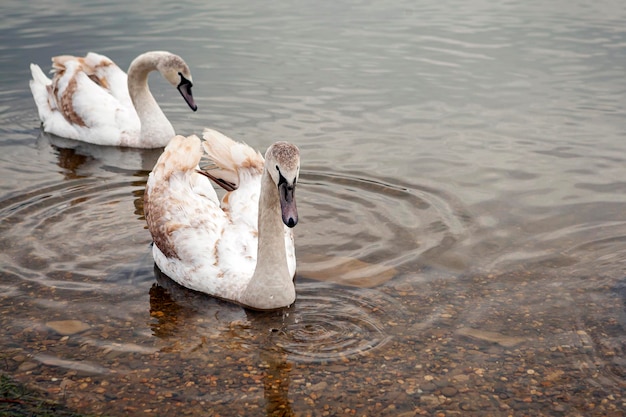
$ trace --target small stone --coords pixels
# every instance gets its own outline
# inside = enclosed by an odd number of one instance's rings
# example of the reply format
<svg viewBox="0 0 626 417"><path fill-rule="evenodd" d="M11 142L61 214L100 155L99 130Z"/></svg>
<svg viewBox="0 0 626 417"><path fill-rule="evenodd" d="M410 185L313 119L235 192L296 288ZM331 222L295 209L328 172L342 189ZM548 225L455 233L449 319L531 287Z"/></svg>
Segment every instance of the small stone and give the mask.
<svg viewBox="0 0 626 417"><path fill-rule="evenodd" d="M455 387L449 386L447 386L441 389L442 396L443 395L447 398L455 396L458 392L458 391Z"/></svg>
<svg viewBox="0 0 626 417"><path fill-rule="evenodd" d="M310 389L313 391L322 391L326 389L328 385L329 384L325 381L322 381L318 383L310 386Z"/></svg>
<svg viewBox="0 0 626 417"><path fill-rule="evenodd" d="M508 336L495 332L488 331L465 327L463 327L456 330L455 334L462 336L485 341L498 344L504 347L513 347L525 341L525 339L520 337L516 337Z"/></svg>
<svg viewBox="0 0 626 417"><path fill-rule="evenodd" d="M21 372L26 372L31 371L39 366L39 363L35 362L24 362L18 367L18 371Z"/></svg>
<svg viewBox="0 0 626 417"><path fill-rule="evenodd" d="M475 411L478 409L472 404L467 402L463 402L459 404L459 408L464 411Z"/></svg>
<svg viewBox="0 0 626 417"><path fill-rule="evenodd" d="M464 374L454 375L453 379L458 382L466 382L470 380L469 375Z"/></svg>
<svg viewBox="0 0 626 417"><path fill-rule="evenodd" d="M436 406L440 404L439 398L433 395L424 395L420 397L420 401L428 406Z"/></svg>
<svg viewBox="0 0 626 417"><path fill-rule="evenodd" d="M64 390L75 385L75 382L70 379L65 378L60 382L59 386L61 390Z"/></svg>
<svg viewBox="0 0 626 417"><path fill-rule="evenodd" d="M351 369L350 368L346 366L338 365L331 365L327 367L327 370L330 372L337 372L342 373L347 371Z"/></svg>
<svg viewBox="0 0 626 417"><path fill-rule="evenodd" d="M24 362L27 358L27 356L23 354L18 354L14 356L13 355L12 359L17 362Z"/></svg>
<svg viewBox="0 0 626 417"><path fill-rule="evenodd" d="M84 331L90 328L90 325L87 324L78 320L64 320L60 321L55 321L47 322L46 326L62 336L67 336L79 333Z"/></svg>
<svg viewBox="0 0 626 417"><path fill-rule="evenodd" d="M421 386L421 389L425 392L429 392L433 391L437 388L435 384L431 383L426 383Z"/></svg>

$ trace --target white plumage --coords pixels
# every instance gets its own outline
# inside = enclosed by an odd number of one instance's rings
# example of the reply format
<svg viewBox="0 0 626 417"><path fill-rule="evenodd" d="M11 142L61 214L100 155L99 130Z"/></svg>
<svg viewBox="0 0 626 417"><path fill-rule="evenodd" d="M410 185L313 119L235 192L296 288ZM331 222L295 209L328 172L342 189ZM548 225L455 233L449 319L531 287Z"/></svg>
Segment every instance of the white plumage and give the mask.
<svg viewBox="0 0 626 417"><path fill-rule="evenodd" d="M285 142L275 142L267 151L264 158L247 145L236 142L216 131L206 129L203 142L196 136L186 137L176 136L168 144L149 177L144 198L144 209L148 226L154 240L153 257L161 271L183 286L257 309L272 309L288 306L295 301L294 277L296 266L295 251L292 228L298 221L294 195L299 169L299 152L296 146ZM198 166L204 150L219 168L208 172L199 171ZM225 188L233 190L226 193L220 202L208 176Z"/></svg>
<svg viewBox="0 0 626 417"><path fill-rule="evenodd" d="M188 66L179 56L163 51L151 51L138 56L131 64L127 75L115 63L105 56L90 52L84 57L76 57L68 55L53 57L53 78L49 79L37 64L31 64L32 79L30 86L44 131L59 136L99 145L107 145L146 148L164 147L174 135L174 129L150 92L148 85L148 74L153 71L158 71L174 86L178 89L192 110L197 110L191 91L192 79Z"/></svg>

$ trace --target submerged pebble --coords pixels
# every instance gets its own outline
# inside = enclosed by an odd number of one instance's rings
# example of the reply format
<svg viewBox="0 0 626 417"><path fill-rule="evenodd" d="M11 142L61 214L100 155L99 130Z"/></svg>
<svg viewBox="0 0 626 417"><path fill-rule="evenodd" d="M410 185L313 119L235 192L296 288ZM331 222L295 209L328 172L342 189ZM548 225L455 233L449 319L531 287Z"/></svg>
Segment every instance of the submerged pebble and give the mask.
<svg viewBox="0 0 626 417"><path fill-rule="evenodd" d="M60 321L51 321L46 323L45 325L60 335L64 336L68 336L80 333L90 328L89 324L82 322L78 320L64 320Z"/></svg>

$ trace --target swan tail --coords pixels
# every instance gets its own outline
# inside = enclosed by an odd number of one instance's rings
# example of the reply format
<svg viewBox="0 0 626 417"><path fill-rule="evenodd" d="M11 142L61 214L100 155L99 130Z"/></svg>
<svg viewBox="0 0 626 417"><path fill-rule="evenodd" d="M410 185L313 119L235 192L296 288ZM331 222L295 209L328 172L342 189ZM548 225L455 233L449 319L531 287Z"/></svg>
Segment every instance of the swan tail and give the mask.
<svg viewBox="0 0 626 417"><path fill-rule="evenodd" d="M47 77L39 66L35 64L31 64L30 67L32 79L29 84L35 103L37 107L40 119L43 123L47 120L51 113L54 106L49 100L52 81Z"/></svg>
<svg viewBox="0 0 626 417"><path fill-rule="evenodd" d="M240 174L245 171L251 172L255 174L261 174L264 166L264 160L261 154L249 146L243 143L237 142L215 130L209 129L204 129L203 136L204 140L202 145L209 158L217 165L218 169L212 170L211 174L224 182L232 184L236 187L240 181Z"/></svg>
<svg viewBox="0 0 626 417"><path fill-rule="evenodd" d="M35 64L30 63L30 68L33 80L30 82L34 82L40 84L44 86L50 85L52 82L44 73L42 69L36 64Z"/></svg>

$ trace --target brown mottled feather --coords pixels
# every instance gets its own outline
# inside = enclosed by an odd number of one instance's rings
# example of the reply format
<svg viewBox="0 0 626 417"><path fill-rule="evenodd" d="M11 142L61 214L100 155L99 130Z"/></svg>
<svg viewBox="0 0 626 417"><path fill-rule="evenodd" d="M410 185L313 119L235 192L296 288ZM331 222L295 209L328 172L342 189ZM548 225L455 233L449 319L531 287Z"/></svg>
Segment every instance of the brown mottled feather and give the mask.
<svg viewBox="0 0 626 417"><path fill-rule="evenodd" d="M86 124L80 116L75 112L73 105L73 96L76 92L78 84L76 79L72 78L61 96L55 96L57 99L57 105L61 110L64 117L71 123L80 126L86 126Z"/></svg>
<svg viewBox="0 0 626 417"><path fill-rule="evenodd" d="M168 257L180 259L175 250L175 246L171 239L173 233L185 226L179 223L173 223L167 220L166 214L158 210L162 210L158 201L153 201L152 198L158 199L164 193L159 189L166 189L170 187L169 183L173 173L181 171L187 171L198 164L201 154L200 150L194 147L199 145L199 141L186 141L184 137L178 136L175 138L181 140L179 147L166 147L151 175L155 175L157 180L154 186L154 190L144 195L144 212L147 221L150 226L150 231L153 237L154 244ZM180 202L181 206L185 203Z"/></svg>

